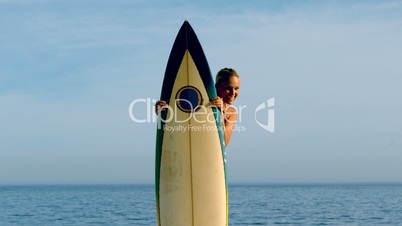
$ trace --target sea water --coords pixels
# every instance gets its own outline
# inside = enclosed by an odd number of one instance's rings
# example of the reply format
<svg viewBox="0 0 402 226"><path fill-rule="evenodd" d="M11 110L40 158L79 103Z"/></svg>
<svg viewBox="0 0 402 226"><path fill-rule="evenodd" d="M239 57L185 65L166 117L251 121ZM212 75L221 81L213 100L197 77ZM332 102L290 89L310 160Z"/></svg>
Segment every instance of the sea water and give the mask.
<svg viewBox="0 0 402 226"><path fill-rule="evenodd" d="M371 225L402 225L402 184L337 184L317 185L300 184L294 185L288 184L284 185L229 185L229 225ZM0 225L148 225L157 225L155 201L155 191L153 185L59 185L7 186L2 185L0 189Z"/></svg>

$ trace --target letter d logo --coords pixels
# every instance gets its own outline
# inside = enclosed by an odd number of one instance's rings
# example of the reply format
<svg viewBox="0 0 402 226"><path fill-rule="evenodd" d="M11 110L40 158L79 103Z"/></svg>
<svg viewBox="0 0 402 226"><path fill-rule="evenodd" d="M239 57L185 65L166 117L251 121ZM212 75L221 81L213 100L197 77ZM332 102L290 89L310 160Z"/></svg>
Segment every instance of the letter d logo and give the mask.
<svg viewBox="0 0 402 226"><path fill-rule="evenodd" d="M271 107L274 107L275 102L275 98L271 98L264 102L257 107L255 111L255 120L259 126L268 131L272 133L274 132L275 128L275 110ZM258 121L257 118L257 112L267 108L271 108L267 110L267 115L268 121L267 119L267 124L264 124Z"/></svg>

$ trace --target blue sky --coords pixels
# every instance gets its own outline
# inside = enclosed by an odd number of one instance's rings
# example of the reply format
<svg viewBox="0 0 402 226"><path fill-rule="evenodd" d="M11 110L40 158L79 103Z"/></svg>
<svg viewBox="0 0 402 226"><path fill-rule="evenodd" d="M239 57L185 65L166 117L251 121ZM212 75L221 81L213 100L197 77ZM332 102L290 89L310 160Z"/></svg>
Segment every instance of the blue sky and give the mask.
<svg viewBox="0 0 402 226"><path fill-rule="evenodd" d="M241 76L241 92L235 106L245 106L239 125L247 130L233 134L228 151L228 177L230 183L374 182L402 182L402 92L400 88L402 81L402 3L398 1L229 1L225 2L205 1L201 3L189 1L99 1L0 0L0 136L0 184L73 183L153 183L154 173L155 123L133 123L128 113L130 103L137 99L158 99L167 60L176 34L185 19L190 22L202 44L213 74L223 67L234 67ZM264 121L265 115L254 115L255 108L270 98L275 98L275 132L271 133L261 128L255 120ZM136 117L145 117L147 109L145 105L135 111Z"/></svg>

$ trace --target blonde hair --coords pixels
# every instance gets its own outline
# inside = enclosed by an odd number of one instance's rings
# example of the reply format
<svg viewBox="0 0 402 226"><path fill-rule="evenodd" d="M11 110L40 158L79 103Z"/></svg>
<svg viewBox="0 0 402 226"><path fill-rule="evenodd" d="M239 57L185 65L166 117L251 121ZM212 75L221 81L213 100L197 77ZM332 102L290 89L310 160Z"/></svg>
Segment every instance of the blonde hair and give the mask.
<svg viewBox="0 0 402 226"><path fill-rule="evenodd" d="M217 73L216 77L215 88L218 88L223 82L228 81L231 77L235 77L239 78L239 76L235 69L229 68L223 68Z"/></svg>

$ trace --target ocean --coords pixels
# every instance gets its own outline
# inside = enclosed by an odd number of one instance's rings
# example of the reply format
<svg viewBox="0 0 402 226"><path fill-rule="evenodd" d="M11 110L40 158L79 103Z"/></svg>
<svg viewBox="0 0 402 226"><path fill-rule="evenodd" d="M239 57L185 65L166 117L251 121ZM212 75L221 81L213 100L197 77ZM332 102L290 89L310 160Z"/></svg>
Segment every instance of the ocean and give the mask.
<svg viewBox="0 0 402 226"><path fill-rule="evenodd" d="M402 225L402 184L274 184L270 185L229 185L229 225L371 225ZM0 225L146 225L157 225L155 203L154 185L29 185L7 186L3 184L0 188Z"/></svg>

